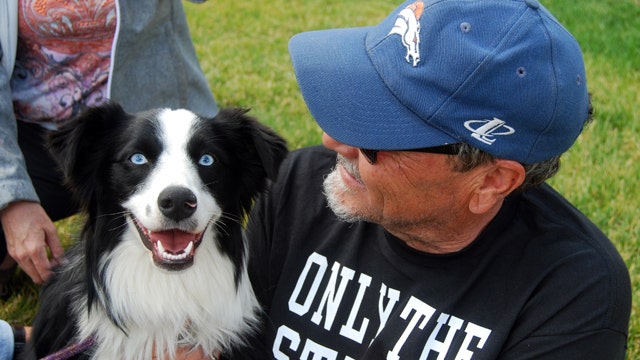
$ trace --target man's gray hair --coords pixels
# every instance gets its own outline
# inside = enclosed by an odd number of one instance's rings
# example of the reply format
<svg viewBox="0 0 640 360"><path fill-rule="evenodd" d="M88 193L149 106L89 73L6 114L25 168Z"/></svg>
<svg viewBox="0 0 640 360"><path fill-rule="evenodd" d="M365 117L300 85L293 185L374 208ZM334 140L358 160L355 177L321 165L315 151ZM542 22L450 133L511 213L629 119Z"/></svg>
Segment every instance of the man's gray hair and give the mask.
<svg viewBox="0 0 640 360"><path fill-rule="evenodd" d="M560 159L561 155L546 160L531 164L522 164L525 170L525 178L522 184L517 190L522 190L528 187L539 185L556 174L560 167ZM458 156L452 157L453 161L453 167L454 171L463 172L469 171L481 165L491 163L497 160L497 158L483 151L465 143L459 143L459 149ZM594 111L591 100L591 94L589 94L589 101L588 116L584 123L583 128L593 121L593 115Z"/></svg>
<svg viewBox="0 0 640 360"><path fill-rule="evenodd" d="M459 149L458 156L452 157L453 161L453 170L460 172L464 172L469 171L483 164L493 163L497 158L479 149L467 144L461 143ZM525 170L525 178L518 190L537 185L542 183L556 174L560 166L560 156L557 156L544 161L531 164L522 164Z"/></svg>

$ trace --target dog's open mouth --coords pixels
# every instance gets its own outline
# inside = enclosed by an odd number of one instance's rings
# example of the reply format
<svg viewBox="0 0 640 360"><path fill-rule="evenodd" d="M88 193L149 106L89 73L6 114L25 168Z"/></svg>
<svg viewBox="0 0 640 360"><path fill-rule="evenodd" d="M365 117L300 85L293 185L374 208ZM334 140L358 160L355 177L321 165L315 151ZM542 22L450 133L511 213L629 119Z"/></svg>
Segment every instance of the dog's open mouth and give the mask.
<svg viewBox="0 0 640 360"><path fill-rule="evenodd" d="M185 269L193 265L195 252L197 248L201 243L204 232L196 233L191 233L177 229L170 229L159 231L151 231L142 225L138 219L132 217L142 241L145 246L151 251L153 258L155 264L164 269L172 271L177 271Z"/></svg>

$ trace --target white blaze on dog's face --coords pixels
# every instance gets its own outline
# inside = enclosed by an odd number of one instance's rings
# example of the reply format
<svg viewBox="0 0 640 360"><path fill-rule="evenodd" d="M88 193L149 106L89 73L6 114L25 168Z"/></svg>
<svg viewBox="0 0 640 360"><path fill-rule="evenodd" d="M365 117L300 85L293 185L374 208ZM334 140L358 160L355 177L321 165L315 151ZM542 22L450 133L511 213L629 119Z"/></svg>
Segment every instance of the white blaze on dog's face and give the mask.
<svg viewBox="0 0 640 360"><path fill-rule="evenodd" d="M206 168L215 166L216 154L211 153L204 147L194 149L193 136L197 129L198 121L204 121L191 112L183 110L162 110L153 120L156 133L148 135L158 140L148 141L138 149L134 146L128 159L134 171L144 171L145 178L122 206L131 214L131 222L135 223L144 245L152 252L154 262L162 268L170 270L181 270L192 265L195 253L207 228L221 217L222 210L205 182L214 180L202 178Z"/></svg>

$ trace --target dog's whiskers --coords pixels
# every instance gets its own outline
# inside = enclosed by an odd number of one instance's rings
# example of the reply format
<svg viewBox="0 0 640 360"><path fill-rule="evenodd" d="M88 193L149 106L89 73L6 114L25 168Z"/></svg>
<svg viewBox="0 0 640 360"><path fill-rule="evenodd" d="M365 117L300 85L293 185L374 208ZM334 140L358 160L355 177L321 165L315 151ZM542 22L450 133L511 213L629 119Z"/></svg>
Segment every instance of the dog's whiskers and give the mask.
<svg viewBox="0 0 640 360"><path fill-rule="evenodd" d="M229 231L228 230L228 226L223 222L219 220L223 218L221 217L215 220L213 218L209 221L209 225L210 225L214 228L216 233L226 235L230 235Z"/></svg>
<svg viewBox="0 0 640 360"><path fill-rule="evenodd" d="M211 221L219 233L223 233L225 235L230 235L228 230L231 223L234 223L242 226L243 224L242 218L236 215L227 213L223 213L218 220L214 221L213 218ZM223 221L227 219L229 221Z"/></svg>
<svg viewBox="0 0 640 360"><path fill-rule="evenodd" d="M227 213L223 213L221 217L220 218L222 219L229 220L233 222L241 225L243 222L241 217L237 215Z"/></svg>
<svg viewBox="0 0 640 360"><path fill-rule="evenodd" d="M116 231L121 230L126 228L127 224L126 220L122 222L116 222L117 219L124 218L126 219L127 216L131 214L130 211L124 210L122 211L116 212L109 214L104 214L99 217L99 218L110 217L114 217L114 219L110 222L118 224L114 227L109 228L109 231Z"/></svg>
<svg viewBox="0 0 640 360"><path fill-rule="evenodd" d="M217 183L218 183L218 181L214 179L215 180L213 180L209 182L204 183L205 186L208 186L213 185Z"/></svg>
<svg viewBox="0 0 640 360"><path fill-rule="evenodd" d="M111 213L99 214L97 218L109 217L116 216L125 216L131 213L127 210L124 210L120 211Z"/></svg>

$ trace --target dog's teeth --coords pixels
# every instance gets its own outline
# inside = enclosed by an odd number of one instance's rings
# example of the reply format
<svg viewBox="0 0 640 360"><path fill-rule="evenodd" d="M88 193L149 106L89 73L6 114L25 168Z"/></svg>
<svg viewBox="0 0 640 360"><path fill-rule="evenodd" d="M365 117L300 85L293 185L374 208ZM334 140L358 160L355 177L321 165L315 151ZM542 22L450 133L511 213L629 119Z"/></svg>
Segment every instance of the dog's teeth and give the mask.
<svg viewBox="0 0 640 360"><path fill-rule="evenodd" d="M194 244L193 242L189 242L189 243L185 249L179 254L173 254L165 250L161 242L157 240L157 251L163 259L168 260L172 260L172 261L185 259L186 258L190 255L192 250L193 250Z"/></svg>
<svg viewBox="0 0 640 360"><path fill-rule="evenodd" d="M167 260L171 260L173 261L185 259L187 256L187 254L183 253L176 255L168 253L163 253L162 255L163 259Z"/></svg>
<svg viewBox="0 0 640 360"><path fill-rule="evenodd" d="M186 254L183 253L179 255L165 254L162 256L166 259L175 261L177 260L181 260L185 258L186 258Z"/></svg>
<svg viewBox="0 0 640 360"><path fill-rule="evenodd" d="M162 241L157 241L157 245L158 253L160 254L164 254L165 252L165 250L161 242Z"/></svg>
<svg viewBox="0 0 640 360"><path fill-rule="evenodd" d="M184 254L186 255L190 255L194 245L194 244L192 240L184 250Z"/></svg>

